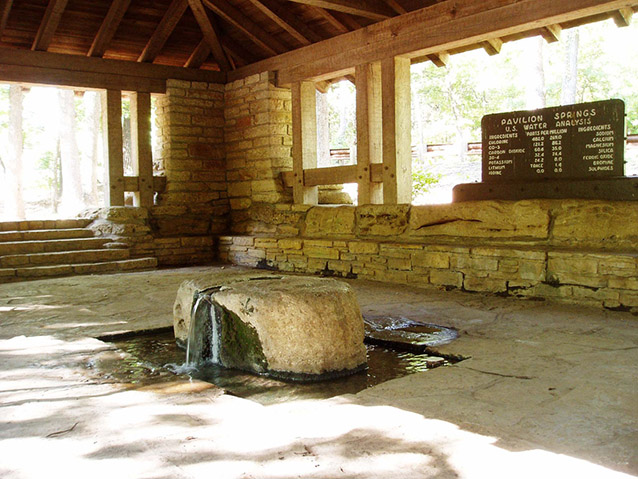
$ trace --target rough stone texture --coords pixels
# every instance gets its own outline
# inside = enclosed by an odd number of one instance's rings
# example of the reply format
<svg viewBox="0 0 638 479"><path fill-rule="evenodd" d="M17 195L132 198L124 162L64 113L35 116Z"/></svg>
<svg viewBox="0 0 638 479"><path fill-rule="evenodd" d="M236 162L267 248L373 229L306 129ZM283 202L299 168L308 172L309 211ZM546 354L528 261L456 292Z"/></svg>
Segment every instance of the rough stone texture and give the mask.
<svg viewBox="0 0 638 479"><path fill-rule="evenodd" d="M308 210L305 220L305 235L311 237L351 236L354 232L355 226L355 208L342 206L340 207L315 207Z"/></svg>
<svg viewBox="0 0 638 479"><path fill-rule="evenodd" d="M364 205L357 208L357 234L360 236L395 236L400 235L406 230L408 222L408 216L410 209L410 205Z"/></svg>
<svg viewBox="0 0 638 479"><path fill-rule="evenodd" d="M267 364L268 372L301 375L322 375L359 368L366 363L366 352L364 344L364 325L355 295L348 284L331 279L285 277L255 272L219 275L198 281L186 281L180 286L174 306L174 330L177 339L183 342L187 339L193 300L196 292L215 286L221 286L220 291L214 293L213 300L256 330Z"/></svg>
<svg viewBox="0 0 638 479"><path fill-rule="evenodd" d="M494 238L527 238L544 239L548 237L549 215L546 206L540 201L520 201L516 202L498 201L482 201L480 202L466 202L438 205L412 206L410 214L410 226L411 234L417 236L444 236Z"/></svg>

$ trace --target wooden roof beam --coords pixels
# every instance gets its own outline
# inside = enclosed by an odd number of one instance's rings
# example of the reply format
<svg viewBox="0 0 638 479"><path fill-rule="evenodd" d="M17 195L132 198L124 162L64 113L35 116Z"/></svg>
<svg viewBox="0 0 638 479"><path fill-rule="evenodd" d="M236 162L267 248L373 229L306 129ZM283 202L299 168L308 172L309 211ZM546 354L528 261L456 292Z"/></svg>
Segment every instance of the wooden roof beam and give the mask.
<svg viewBox="0 0 638 479"><path fill-rule="evenodd" d="M395 0L384 0L387 5L399 15L404 14L409 12Z"/></svg>
<svg viewBox="0 0 638 479"><path fill-rule="evenodd" d="M438 67L445 67L448 65L450 57L449 53L445 52L441 52L441 53L430 54L426 56L428 60L429 60L433 63Z"/></svg>
<svg viewBox="0 0 638 479"><path fill-rule="evenodd" d="M542 28L540 33L547 43L553 43L559 41L561 36L562 28L560 25L557 24L553 25L548 25Z"/></svg>
<svg viewBox="0 0 638 479"><path fill-rule="evenodd" d="M46 51L49 47L67 4L69 0L50 0L39 28L31 48L31 50L38 51Z"/></svg>
<svg viewBox="0 0 638 479"><path fill-rule="evenodd" d="M287 10L271 0L249 0L252 4L271 20L285 30L298 41L303 45L307 45L321 41L323 38L312 30L303 22L293 15Z"/></svg>
<svg viewBox="0 0 638 479"><path fill-rule="evenodd" d="M205 39L202 39L195 49L191 54L188 59L184 65L184 68L192 68L196 69L200 68L210 55L211 51L209 46Z"/></svg>
<svg viewBox="0 0 638 479"><path fill-rule="evenodd" d="M220 42L218 29L216 27L211 21L201 1L202 0L188 0L191 9L202 31L204 38L212 53L215 60L219 66L221 71L227 71L231 70L231 66Z"/></svg>
<svg viewBox="0 0 638 479"><path fill-rule="evenodd" d="M144 49L136 61L141 62L147 62L152 63L164 46L166 42L185 12L188 6L188 0L173 0L152 36L147 43Z"/></svg>
<svg viewBox="0 0 638 479"><path fill-rule="evenodd" d="M618 27L626 27L630 25L633 14L633 9L628 7L626 8L622 8L612 13L612 17L614 21Z"/></svg>
<svg viewBox="0 0 638 479"><path fill-rule="evenodd" d="M87 56L94 57L102 57L106 51L110 42L115 34L119 25L131 2L131 0L114 0L111 5L97 33L87 54Z"/></svg>
<svg viewBox="0 0 638 479"><path fill-rule="evenodd" d="M289 0L294 2L332 10L354 15L356 15L375 20L383 20L392 17L395 13L387 4L379 2L375 0Z"/></svg>
<svg viewBox="0 0 638 479"><path fill-rule="evenodd" d="M333 12L332 14L338 21L344 25L351 31L353 31L364 27L364 24L360 23L356 18L347 14L344 14L340 12Z"/></svg>
<svg viewBox="0 0 638 479"><path fill-rule="evenodd" d="M501 50L503 42L498 38L492 38L479 42L480 46L489 54L487 55L493 56L499 54Z"/></svg>
<svg viewBox="0 0 638 479"><path fill-rule="evenodd" d="M289 49L247 17L240 11L225 0L203 0L204 4L220 17L240 30L253 42L265 50L271 55L275 55L283 53Z"/></svg>
<svg viewBox="0 0 638 479"><path fill-rule="evenodd" d="M323 18L334 28L341 34L350 32L350 29L333 15L322 8L316 7L311 7L313 11L314 11Z"/></svg>
<svg viewBox="0 0 638 479"><path fill-rule="evenodd" d="M11 8L12 8L13 0L0 0L0 39L6 26Z"/></svg>

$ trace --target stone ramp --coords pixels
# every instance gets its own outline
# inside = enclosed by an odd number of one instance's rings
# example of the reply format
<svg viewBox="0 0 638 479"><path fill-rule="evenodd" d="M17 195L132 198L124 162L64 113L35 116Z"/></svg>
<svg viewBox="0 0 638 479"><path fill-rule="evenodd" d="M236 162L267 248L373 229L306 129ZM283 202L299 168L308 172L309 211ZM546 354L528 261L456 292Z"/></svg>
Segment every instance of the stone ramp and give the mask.
<svg viewBox="0 0 638 479"><path fill-rule="evenodd" d="M94 232L88 228L91 221L83 219L25 221L0 223L0 283L20 281L31 279L84 274L97 274L151 269L157 267L157 259L153 257L132 258L129 248L124 244L105 237L96 237Z"/></svg>

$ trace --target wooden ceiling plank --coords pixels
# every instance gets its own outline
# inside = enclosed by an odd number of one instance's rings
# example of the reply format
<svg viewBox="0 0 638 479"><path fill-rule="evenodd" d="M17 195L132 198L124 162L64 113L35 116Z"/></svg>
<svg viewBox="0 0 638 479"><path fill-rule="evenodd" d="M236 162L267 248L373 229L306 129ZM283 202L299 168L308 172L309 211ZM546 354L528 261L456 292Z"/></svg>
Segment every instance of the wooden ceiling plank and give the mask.
<svg viewBox="0 0 638 479"><path fill-rule="evenodd" d="M633 8L621 8L613 13L612 17L615 23L619 27L626 27L630 25L633 14Z"/></svg>
<svg viewBox="0 0 638 479"><path fill-rule="evenodd" d="M204 39L208 45L221 71L227 71L231 70L231 66L221 44L218 31L212 23L208 16L207 12L202 3L201 0L187 0L204 36Z"/></svg>
<svg viewBox="0 0 638 479"><path fill-rule="evenodd" d="M97 33L87 54L90 57L102 57L106 51L121 22L121 21L131 2L131 0L114 0L111 5Z"/></svg>
<svg viewBox="0 0 638 479"><path fill-rule="evenodd" d="M374 20L384 20L395 15L394 11L384 3L371 0L289 0L294 2L332 10L354 15L360 16Z"/></svg>
<svg viewBox="0 0 638 479"><path fill-rule="evenodd" d="M31 49L35 51L46 51L49 47L67 4L69 0L50 0L39 28L32 45Z"/></svg>
<svg viewBox="0 0 638 479"><path fill-rule="evenodd" d="M547 43L554 43L560 40L562 28L560 25L556 24L554 25L547 25L541 29L541 35Z"/></svg>
<svg viewBox="0 0 638 479"><path fill-rule="evenodd" d="M272 55L280 54L290 50L269 34L238 10L225 0L203 0L204 4L219 16L240 30L253 42L258 45Z"/></svg>
<svg viewBox="0 0 638 479"><path fill-rule="evenodd" d="M166 42L185 12L188 6L188 0L173 0L162 19L137 60L137 62L147 62L152 63L164 46Z"/></svg>
<svg viewBox="0 0 638 479"><path fill-rule="evenodd" d="M0 39L2 36L2 34L6 26L11 9L13 4L13 0L0 0Z"/></svg>
<svg viewBox="0 0 638 479"><path fill-rule="evenodd" d="M271 20L285 30L303 45L308 45L324 39L312 30L295 16L289 13L289 11L283 8L277 3L270 0L248 0L252 4Z"/></svg>
<svg viewBox="0 0 638 479"><path fill-rule="evenodd" d="M331 13L338 21L344 25L351 31L353 31L364 27L365 26L352 16L336 11Z"/></svg>
<svg viewBox="0 0 638 479"><path fill-rule="evenodd" d="M211 54L210 48L206 40L202 39L190 56L186 63L184 65L185 68L190 68L197 69L201 67Z"/></svg>

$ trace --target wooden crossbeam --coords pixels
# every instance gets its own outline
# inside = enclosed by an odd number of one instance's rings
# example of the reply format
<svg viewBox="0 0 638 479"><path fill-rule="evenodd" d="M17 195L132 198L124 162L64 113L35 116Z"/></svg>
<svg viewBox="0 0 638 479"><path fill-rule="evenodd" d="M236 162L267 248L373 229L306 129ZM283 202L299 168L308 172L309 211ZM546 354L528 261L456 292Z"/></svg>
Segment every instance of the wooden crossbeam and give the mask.
<svg viewBox="0 0 638 479"><path fill-rule="evenodd" d="M162 19L137 60L139 62L147 62L152 63L164 46L166 42L185 12L188 6L188 0L173 0Z"/></svg>
<svg viewBox="0 0 638 479"><path fill-rule="evenodd" d="M402 55L412 58L422 57L428 54L471 47L488 38L502 38L539 30L542 26L566 23L606 14L625 7L638 5L638 0L572 0L568 2L553 0L493 0L481 2L446 0L322 42L297 49L281 56L260 61L237 70L229 77L230 81L260 72L278 70L278 86L289 85L302 79L324 80L350 72L354 66L391 56Z"/></svg>
<svg viewBox="0 0 638 479"><path fill-rule="evenodd" d="M6 27L10 11L11 11L13 0L0 0L0 39L2 36L3 32Z"/></svg>
<svg viewBox="0 0 638 479"><path fill-rule="evenodd" d="M450 56L447 52L443 52L439 53L436 53L427 55L426 58L436 65L438 67L446 67L449 62Z"/></svg>
<svg viewBox="0 0 638 479"><path fill-rule="evenodd" d="M288 49L280 42L247 17L240 11L225 0L203 0L204 4L223 19L243 32L249 39L272 55L276 55L286 52Z"/></svg>
<svg viewBox="0 0 638 479"><path fill-rule="evenodd" d="M383 20L388 18L394 16L395 12L385 4L374 0L289 0L294 2L332 10L359 16L376 20Z"/></svg>
<svg viewBox="0 0 638 479"><path fill-rule="evenodd" d="M114 0L111 5L97 33L87 54L87 56L94 57L102 57L107 50L108 46L116 32L119 25L131 2L131 0Z"/></svg>
<svg viewBox="0 0 638 479"><path fill-rule="evenodd" d="M204 39L208 45L221 71L229 71L231 67L219 39L219 32L212 23L201 1L202 0L187 0L204 36Z"/></svg>
<svg viewBox="0 0 638 479"><path fill-rule="evenodd" d="M332 14L336 19L344 25L351 31L353 31L364 27L365 25L363 24L354 17L350 15L335 11Z"/></svg>
<svg viewBox="0 0 638 479"><path fill-rule="evenodd" d="M493 56L499 54L501 50L503 42L498 38L490 38L480 42L480 46L489 54L487 55Z"/></svg>
<svg viewBox="0 0 638 479"><path fill-rule="evenodd" d="M633 10L630 8L621 8L612 13L612 17L614 21L618 27L626 27L630 25L633 14Z"/></svg>
<svg viewBox="0 0 638 479"><path fill-rule="evenodd" d="M298 41L303 45L308 45L323 40L323 38L311 29L303 22L280 5L271 0L248 0L252 4L271 20L285 30Z"/></svg>
<svg viewBox="0 0 638 479"><path fill-rule="evenodd" d="M561 36L562 28L560 25L554 24L556 25L547 25L541 29L541 35L547 43L553 43L559 41Z"/></svg>
<svg viewBox="0 0 638 479"><path fill-rule="evenodd" d="M357 165L346 165L343 166L304 169L304 185L308 187L327 185L336 185L350 183L357 183L358 179ZM378 163L374 163L370 165L370 181L380 187L379 183L382 183L382 164ZM295 177L293 171L286 171L281 173L282 181L285 187L293 187Z"/></svg>
<svg viewBox="0 0 638 479"><path fill-rule="evenodd" d="M67 4L69 0L50 0L31 48L33 50L46 51L49 47Z"/></svg>

